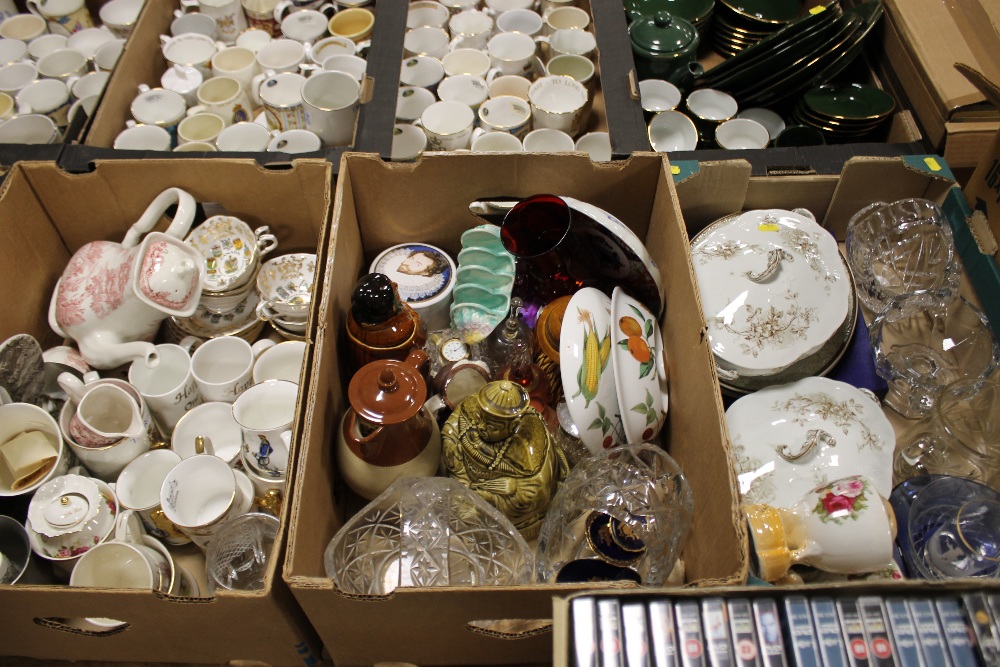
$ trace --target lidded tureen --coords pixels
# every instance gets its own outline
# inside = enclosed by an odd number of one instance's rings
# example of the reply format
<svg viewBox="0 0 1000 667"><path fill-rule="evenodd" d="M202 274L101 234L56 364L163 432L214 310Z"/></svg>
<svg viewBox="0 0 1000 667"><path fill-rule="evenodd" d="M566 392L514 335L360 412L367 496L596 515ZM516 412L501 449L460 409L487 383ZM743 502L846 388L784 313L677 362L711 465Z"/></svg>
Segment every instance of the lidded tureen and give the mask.
<svg viewBox="0 0 1000 667"><path fill-rule="evenodd" d="M787 372L802 368L801 376L817 374L838 357L850 337L856 315L852 279L835 240L805 209L787 210L769 209L748 211L722 218L708 226L692 240L692 257L699 286L712 349L722 381L738 385L773 377L777 381L790 381ZM813 357L823 357L818 367Z"/></svg>

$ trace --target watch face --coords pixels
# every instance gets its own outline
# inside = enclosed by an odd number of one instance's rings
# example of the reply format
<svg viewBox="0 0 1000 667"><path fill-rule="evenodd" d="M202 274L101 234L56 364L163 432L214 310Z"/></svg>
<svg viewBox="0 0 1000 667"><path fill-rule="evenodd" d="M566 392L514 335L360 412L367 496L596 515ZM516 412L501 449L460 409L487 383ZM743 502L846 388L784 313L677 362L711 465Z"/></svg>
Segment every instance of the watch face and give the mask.
<svg viewBox="0 0 1000 667"><path fill-rule="evenodd" d="M440 349L442 358L447 362L451 362L463 359L469 356L469 350L465 343L460 338L450 338L442 343Z"/></svg>

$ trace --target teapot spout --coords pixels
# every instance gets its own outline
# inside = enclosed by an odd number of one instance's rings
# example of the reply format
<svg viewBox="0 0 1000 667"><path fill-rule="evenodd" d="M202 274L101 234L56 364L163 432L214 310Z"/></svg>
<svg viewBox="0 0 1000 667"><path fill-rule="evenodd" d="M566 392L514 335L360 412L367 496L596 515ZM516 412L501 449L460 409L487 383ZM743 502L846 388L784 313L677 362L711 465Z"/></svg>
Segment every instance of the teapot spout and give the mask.
<svg viewBox="0 0 1000 667"><path fill-rule="evenodd" d="M142 341L109 343L107 340L93 341L86 337L82 337L78 341L80 353L94 369L112 369L137 359L143 359L148 367L153 367L159 362L159 356L155 346L151 343Z"/></svg>

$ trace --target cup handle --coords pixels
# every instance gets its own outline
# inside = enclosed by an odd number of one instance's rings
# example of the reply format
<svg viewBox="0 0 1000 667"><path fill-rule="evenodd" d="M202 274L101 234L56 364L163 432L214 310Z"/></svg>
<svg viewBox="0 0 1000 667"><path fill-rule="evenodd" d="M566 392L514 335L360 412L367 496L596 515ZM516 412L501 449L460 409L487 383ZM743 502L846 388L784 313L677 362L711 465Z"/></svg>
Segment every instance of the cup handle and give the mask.
<svg viewBox="0 0 1000 667"><path fill-rule="evenodd" d="M200 105L195 105L187 109L186 114L187 117L194 115L198 113L202 113L206 111L206 106L198 104Z"/></svg>
<svg viewBox="0 0 1000 667"><path fill-rule="evenodd" d="M144 83L140 83L137 88L140 94L148 92L151 90L150 86Z"/></svg>
<svg viewBox="0 0 1000 667"><path fill-rule="evenodd" d="M186 13L196 11L199 9L199 4L198 0L180 0L179 4L180 6L180 10L182 13Z"/></svg>
<svg viewBox="0 0 1000 667"><path fill-rule="evenodd" d="M17 111L18 115L25 115L33 113L31 106L25 102L21 101L17 103Z"/></svg>
<svg viewBox="0 0 1000 667"><path fill-rule="evenodd" d="M302 76L308 77L312 75L312 73L323 70L322 65L310 63L304 63L299 64L299 70Z"/></svg>
<svg viewBox="0 0 1000 667"><path fill-rule="evenodd" d="M115 522L115 528L114 533L115 541L136 544L142 544L144 535L146 534L140 517L134 510L127 509L119 512Z"/></svg>
<svg viewBox="0 0 1000 667"><path fill-rule="evenodd" d="M259 318L265 322L269 321L272 316L272 314L269 309L270 309L270 304L268 300L261 300L256 307L256 313Z"/></svg>
<svg viewBox="0 0 1000 667"><path fill-rule="evenodd" d="M72 87L75 83L81 79L81 77L77 75L73 75L66 78L65 84L68 91L72 92Z"/></svg>
<svg viewBox="0 0 1000 667"><path fill-rule="evenodd" d="M275 7L273 11L273 17L274 21L280 25L283 18L283 14L285 10L292 6L292 0L281 0Z"/></svg>
<svg viewBox="0 0 1000 667"><path fill-rule="evenodd" d="M86 389L83 381L70 372L62 372L57 378L57 383L60 387L67 395L70 401L77 404L81 401L86 392Z"/></svg>
<svg viewBox="0 0 1000 667"><path fill-rule="evenodd" d="M255 229L254 233L257 240L258 251L261 258L277 248L278 244L276 236L271 234L268 226L262 226Z"/></svg>
<svg viewBox="0 0 1000 667"><path fill-rule="evenodd" d="M492 83L494 79L495 79L502 74L501 70L498 68L491 68L487 73L485 78L488 85Z"/></svg>
<svg viewBox="0 0 1000 667"><path fill-rule="evenodd" d="M4 387L0 386L0 406L9 404L13 402L13 400L9 393Z"/></svg>
<svg viewBox="0 0 1000 667"><path fill-rule="evenodd" d="M196 348L202 343L201 339L194 336L186 336L176 344L183 349L189 353Z"/></svg>
<svg viewBox="0 0 1000 667"><path fill-rule="evenodd" d="M359 55L363 52L370 48L371 44L371 40L367 39L356 43L355 50L355 55Z"/></svg>
<svg viewBox="0 0 1000 667"><path fill-rule="evenodd" d="M160 36L159 34L159 39L161 46L161 48L166 46L172 38L166 35L161 34Z"/></svg>
<svg viewBox="0 0 1000 667"><path fill-rule="evenodd" d="M424 406L431 414L436 416L438 412L446 407L446 403L440 394L435 394L425 401Z"/></svg>

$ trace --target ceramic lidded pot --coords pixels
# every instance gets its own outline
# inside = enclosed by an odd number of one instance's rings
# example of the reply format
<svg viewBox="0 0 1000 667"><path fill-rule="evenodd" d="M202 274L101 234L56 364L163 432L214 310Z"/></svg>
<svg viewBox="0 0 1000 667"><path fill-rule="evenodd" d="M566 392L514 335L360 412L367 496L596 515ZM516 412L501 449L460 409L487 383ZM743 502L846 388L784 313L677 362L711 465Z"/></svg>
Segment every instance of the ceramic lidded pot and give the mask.
<svg viewBox="0 0 1000 667"><path fill-rule="evenodd" d="M422 348L427 336L425 324L419 314L401 300L395 285L387 275L379 273L369 273L360 279L353 290L347 328L351 370L356 371L369 362L382 359L394 359L400 361L406 359L412 349Z"/></svg>
<svg viewBox="0 0 1000 667"><path fill-rule="evenodd" d="M805 495L791 508L777 508L767 505L750 505L746 510L759 576L768 581L777 581L786 575L793 564L809 565L825 571L846 574L872 572L891 565L896 531L895 516L887 500L876 491L872 481L862 475L839 479L817 487Z"/></svg>
<svg viewBox="0 0 1000 667"><path fill-rule="evenodd" d="M427 387L419 368L427 361L427 355L421 349L413 349L404 361L386 359L369 362L353 375L348 388L349 407L342 421L337 448L337 461L340 472L346 483L360 496L373 500L393 482L400 477L434 476L440 461L441 440L438 424L424 404L427 397Z"/></svg>
<svg viewBox="0 0 1000 667"><path fill-rule="evenodd" d="M691 23L667 11L658 11L652 15L637 17L628 27L629 35L639 80L652 79L662 79L668 81L687 91L692 87L694 79L702 74L703 70L696 60L699 41L698 32Z"/></svg>
<svg viewBox="0 0 1000 667"><path fill-rule="evenodd" d="M117 513L117 504L113 489L103 482L79 475L69 474L49 481L37 490L28 508L28 520L26 526L29 534L32 550L44 559L56 561L73 561L94 546L106 540L113 530Z"/></svg>

